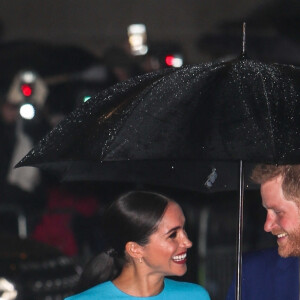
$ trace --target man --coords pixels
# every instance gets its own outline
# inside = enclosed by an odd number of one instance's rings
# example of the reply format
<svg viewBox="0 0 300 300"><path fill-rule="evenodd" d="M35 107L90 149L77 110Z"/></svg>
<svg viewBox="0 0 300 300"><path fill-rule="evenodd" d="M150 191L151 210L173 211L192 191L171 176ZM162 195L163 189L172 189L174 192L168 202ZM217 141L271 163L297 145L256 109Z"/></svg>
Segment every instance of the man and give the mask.
<svg viewBox="0 0 300 300"><path fill-rule="evenodd" d="M266 220L263 229L277 237L278 253L276 249L262 250L245 256L243 261L242 276L242 300L258 300L262 299L266 300L270 299L275 300L299 300L299 266L300 246L300 165L287 165L283 166L265 165L257 165L253 171L252 178L255 182L261 185L261 189L262 203L267 212ZM227 296L227 300L235 299L235 283L233 282L230 288Z"/></svg>

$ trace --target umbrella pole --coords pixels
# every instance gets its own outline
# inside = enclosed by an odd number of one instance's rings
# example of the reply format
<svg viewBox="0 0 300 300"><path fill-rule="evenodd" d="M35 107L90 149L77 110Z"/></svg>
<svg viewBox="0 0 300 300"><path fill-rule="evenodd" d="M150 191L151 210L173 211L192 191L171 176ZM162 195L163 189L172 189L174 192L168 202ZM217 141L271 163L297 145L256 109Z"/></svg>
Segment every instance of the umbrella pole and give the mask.
<svg viewBox="0 0 300 300"><path fill-rule="evenodd" d="M241 296L242 276L242 257L243 235L243 214L244 192L244 169L243 162L241 159L240 163L239 182L239 203L238 224L237 236L236 255L236 264L237 268L236 277L236 291L235 289L236 295L236 300L241 300Z"/></svg>

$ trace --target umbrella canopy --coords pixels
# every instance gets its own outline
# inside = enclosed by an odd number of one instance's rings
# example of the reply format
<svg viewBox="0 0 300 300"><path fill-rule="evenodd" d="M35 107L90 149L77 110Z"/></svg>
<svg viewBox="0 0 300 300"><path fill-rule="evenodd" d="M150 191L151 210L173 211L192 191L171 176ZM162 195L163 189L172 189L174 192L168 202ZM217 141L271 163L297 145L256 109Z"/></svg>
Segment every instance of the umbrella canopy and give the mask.
<svg viewBox="0 0 300 300"><path fill-rule="evenodd" d="M299 162L300 155L300 117L298 113L300 108L299 96L300 92L300 71L292 66L261 63L242 56L238 59L226 62L187 66L177 69L167 69L133 78L107 89L82 105L50 132L17 166L43 166L50 165L65 173L70 169L74 175L76 163L82 166L85 162L99 166L106 161L202 161L240 161L282 164Z"/></svg>

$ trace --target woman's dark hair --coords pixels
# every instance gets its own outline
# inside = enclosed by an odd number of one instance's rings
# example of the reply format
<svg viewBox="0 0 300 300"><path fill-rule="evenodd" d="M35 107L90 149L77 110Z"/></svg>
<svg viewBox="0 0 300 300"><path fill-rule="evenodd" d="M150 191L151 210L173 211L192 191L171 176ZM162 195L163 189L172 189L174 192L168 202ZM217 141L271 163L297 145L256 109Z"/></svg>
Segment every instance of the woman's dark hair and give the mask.
<svg viewBox="0 0 300 300"><path fill-rule="evenodd" d="M163 216L168 204L171 200L163 195L152 192L140 191L132 191L121 196L109 206L104 216L104 224L105 237L107 244L107 249L91 260L86 266L82 274L76 289L76 294L98 284L106 281L115 279L120 273L123 267L126 263L125 247L126 243L130 241L135 242L142 246L148 243L150 235L157 230L159 222Z"/></svg>

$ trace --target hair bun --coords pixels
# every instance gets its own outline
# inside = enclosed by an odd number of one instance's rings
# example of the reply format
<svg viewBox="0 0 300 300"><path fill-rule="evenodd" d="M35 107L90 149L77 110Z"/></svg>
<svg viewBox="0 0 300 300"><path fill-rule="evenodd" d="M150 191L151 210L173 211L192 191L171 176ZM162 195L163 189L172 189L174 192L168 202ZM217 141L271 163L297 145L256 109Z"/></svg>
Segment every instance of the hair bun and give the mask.
<svg viewBox="0 0 300 300"><path fill-rule="evenodd" d="M116 257L117 256L117 252L114 248L110 248L106 250L105 253L111 257Z"/></svg>

